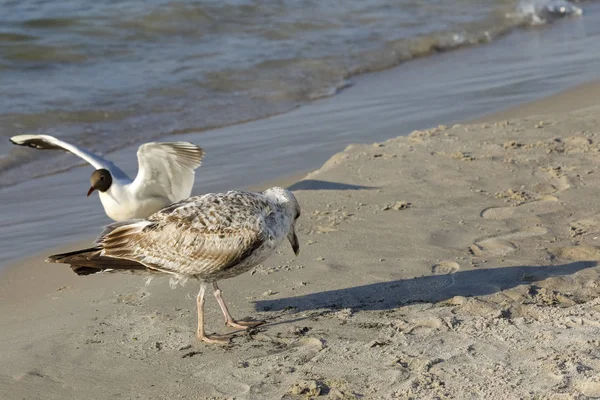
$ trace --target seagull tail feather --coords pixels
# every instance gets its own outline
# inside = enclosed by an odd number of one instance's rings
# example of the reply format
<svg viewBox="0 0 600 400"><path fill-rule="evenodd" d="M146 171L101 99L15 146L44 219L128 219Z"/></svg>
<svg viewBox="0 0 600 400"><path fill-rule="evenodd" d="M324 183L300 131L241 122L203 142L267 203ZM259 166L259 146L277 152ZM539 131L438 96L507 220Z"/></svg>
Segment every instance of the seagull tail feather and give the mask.
<svg viewBox="0 0 600 400"><path fill-rule="evenodd" d="M134 272L147 270L146 266L134 261L123 259L119 259L103 255L101 247L94 247L80 250L71 252L52 255L47 258L45 262L69 264L74 272L79 275L88 275L106 271L123 271Z"/></svg>

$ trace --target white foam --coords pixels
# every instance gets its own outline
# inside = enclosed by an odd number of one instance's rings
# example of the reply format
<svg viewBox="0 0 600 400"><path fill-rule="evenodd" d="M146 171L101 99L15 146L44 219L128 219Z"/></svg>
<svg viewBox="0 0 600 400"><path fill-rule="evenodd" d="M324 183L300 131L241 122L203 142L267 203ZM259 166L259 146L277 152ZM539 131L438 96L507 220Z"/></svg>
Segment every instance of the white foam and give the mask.
<svg viewBox="0 0 600 400"><path fill-rule="evenodd" d="M544 24L563 17L579 16L583 15L583 10L580 8L564 0L522 0L517 8L516 16L522 18L528 19L531 24L536 25Z"/></svg>

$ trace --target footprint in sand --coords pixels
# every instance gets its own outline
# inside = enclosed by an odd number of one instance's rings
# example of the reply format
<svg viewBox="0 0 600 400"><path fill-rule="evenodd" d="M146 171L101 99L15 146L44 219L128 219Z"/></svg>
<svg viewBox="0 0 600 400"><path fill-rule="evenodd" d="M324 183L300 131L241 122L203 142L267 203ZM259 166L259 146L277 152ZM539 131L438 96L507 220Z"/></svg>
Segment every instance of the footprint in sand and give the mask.
<svg viewBox="0 0 600 400"><path fill-rule="evenodd" d="M521 204L515 207L491 207L483 210L480 215L485 219L500 220L515 218L521 218L533 215L540 215L552 213L558 211L561 207L557 197L550 195L546 195L537 200Z"/></svg>
<svg viewBox="0 0 600 400"><path fill-rule="evenodd" d="M518 230L508 233L485 238L477 241L471 245L470 250L471 253L476 256L502 256L507 254L516 250L517 248L513 241L532 237L541 236L547 233L547 229L542 227L532 227L522 230Z"/></svg>
<svg viewBox="0 0 600 400"><path fill-rule="evenodd" d="M584 236L594 234L598 234L600 231L600 221L595 218L588 218L575 221L570 224L570 235L574 238L580 236Z"/></svg>
<svg viewBox="0 0 600 400"><path fill-rule="evenodd" d="M542 182L535 185L531 188L532 192L536 193L539 195L547 195L553 193L558 193L566 190L571 187L570 179L565 176L546 182Z"/></svg>
<svg viewBox="0 0 600 400"><path fill-rule="evenodd" d="M555 186L559 192L562 191L569 189L571 186L570 179L566 176L561 176L555 180Z"/></svg>
<svg viewBox="0 0 600 400"><path fill-rule="evenodd" d="M550 179L550 181L546 183L557 189L554 191L561 191L569 189L571 187L571 183L569 177L565 175L562 167L560 165L555 167L545 167L539 168L543 171L548 175Z"/></svg>
<svg viewBox="0 0 600 400"><path fill-rule="evenodd" d="M434 265L431 270L433 274L440 275L451 274L457 272L460 268L459 264L455 262L451 261L443 261L439 263Z"/></svg>
<svg viewBox="0 0 600 400"><path fill-rule="evenodd" d="M281 360L282 358L287 361L286 364L297 366L305 364L314 359L315 361L326 353L327 349L324 341L316 337L304 337L299 339L295 338L277 337L277 338L261 333L253 336L252 339L275 347L266 353L266 354L248 358L248 360L265 360L274 359Z"/></svg>

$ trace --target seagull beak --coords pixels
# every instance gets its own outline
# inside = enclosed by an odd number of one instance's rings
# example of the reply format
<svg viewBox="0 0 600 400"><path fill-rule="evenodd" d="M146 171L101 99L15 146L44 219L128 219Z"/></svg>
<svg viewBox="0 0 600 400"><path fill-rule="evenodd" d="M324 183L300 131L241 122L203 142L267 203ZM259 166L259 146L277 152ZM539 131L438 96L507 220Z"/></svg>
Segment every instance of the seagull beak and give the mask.
<svg viewBox="0 0 600 400"><path fill-rule="evenodd" d="M88 198L95 189L94 187L90 187L90 188L87 193L87 196Z"/></svg>
<svg viewBox="0 0 600 400"><path fill-rule="evenodd" d="M300 251L299 241L294 229L293 227L287 237L296 256L298 256Z"/></svg>

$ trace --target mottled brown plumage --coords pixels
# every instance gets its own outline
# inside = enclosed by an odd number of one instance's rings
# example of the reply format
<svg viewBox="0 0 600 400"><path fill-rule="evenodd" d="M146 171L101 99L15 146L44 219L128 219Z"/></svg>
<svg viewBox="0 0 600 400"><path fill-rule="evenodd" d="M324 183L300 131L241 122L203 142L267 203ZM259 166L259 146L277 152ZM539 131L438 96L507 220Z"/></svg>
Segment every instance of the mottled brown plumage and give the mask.
<svg viewBox="0 0 600 400"><path fill-rule="evenodd" d="M198 336L205 341L216 341L203 333L202 308L206 283L212 283L218 301L229 325L239 327L247 326L232 319L222 299L216 282L242 274L267 258L287 236L295 253L300 249L295 231L295 223L300 214L299 204L291 192L281 188L271 188L262 193L235 191L198 196L170 205L145 219L120 222L107 226L96 242L96 247L69 253L50 256L47 261L70 264L74 271L80 275L104 271L120 271L169 274L176 283L192 278L198 279L203 283L198 297L199 321Z"/></svg>

